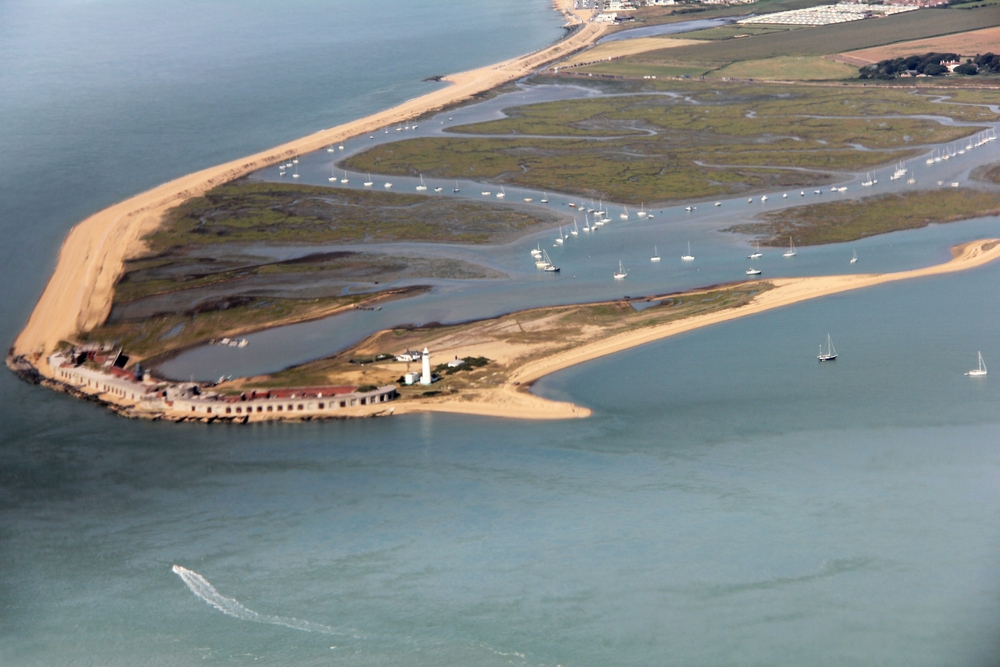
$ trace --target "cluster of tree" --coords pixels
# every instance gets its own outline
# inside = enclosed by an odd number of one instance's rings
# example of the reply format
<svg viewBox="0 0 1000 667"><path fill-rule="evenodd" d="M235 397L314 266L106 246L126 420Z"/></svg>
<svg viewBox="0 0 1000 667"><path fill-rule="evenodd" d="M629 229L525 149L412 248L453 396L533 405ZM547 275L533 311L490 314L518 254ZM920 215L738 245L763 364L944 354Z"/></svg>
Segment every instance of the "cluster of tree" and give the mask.
<svg viewBox="0 0 1000 667"><path fill-rule="evenodd" d="M948 69L940 63L961 61L960 56L952 53L929 53L922 55L914 55L904 58L889 59L860 68L860 79L891 79L906 74L910 75L923 74L929 76L940 76L948 73ZM965 62L954 68L953 72L962 75L975 75L979 73L1000 73L1000 56L990 53L967 58Z"/></svg>

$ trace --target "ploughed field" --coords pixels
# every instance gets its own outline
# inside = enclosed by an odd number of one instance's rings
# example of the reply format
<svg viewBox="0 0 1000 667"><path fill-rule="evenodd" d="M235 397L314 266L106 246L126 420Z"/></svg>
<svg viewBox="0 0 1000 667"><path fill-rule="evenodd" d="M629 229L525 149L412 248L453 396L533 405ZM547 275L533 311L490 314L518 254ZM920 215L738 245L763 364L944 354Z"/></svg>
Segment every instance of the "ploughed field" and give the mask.
<svg viewBox="0 0 1000 667"><path fill-rule="evenodd" d="M413 139L374 147L345 161L351 169L385 174L479 179L578 194L632 204L727 196L751 190L813 186L831 181L836 172L858 171L912 157L921 145L951 141L974 132L977 128L948 127L929 119L890 117L929 114L969 121L996 120L996 114L981 106L934 104L930 99L898 89L815 86L797 89L779 85L646 81L641 86L647 91L665 89L685 94L646 94L554 102L507 109L505 119L452 128L453 132L471 136Z"/></svg>
<svg viewBox="0 0 1000 667"><path fill-rule="evenodd" d="M316 186L239 181L218 187L170 211L160 228L146 238L147 253L126 262L125 270L116 285L112 310L107 322L85 335L87 340L120 343L136 358L161 356L212 338L235 335L270 326L323 317L361 303L405 296L427 289L412 287L412 282L423 279L493 279L505 276L492 269L456 259L420 255L419 249L388 254L368 245L395 241L473 244L503 241L562 222L559 215L522 206L405 194L357 191ZM358 250L310 250L318 245L358 245ZM411 287L388 289L384 286L406 280Z"/></svg>

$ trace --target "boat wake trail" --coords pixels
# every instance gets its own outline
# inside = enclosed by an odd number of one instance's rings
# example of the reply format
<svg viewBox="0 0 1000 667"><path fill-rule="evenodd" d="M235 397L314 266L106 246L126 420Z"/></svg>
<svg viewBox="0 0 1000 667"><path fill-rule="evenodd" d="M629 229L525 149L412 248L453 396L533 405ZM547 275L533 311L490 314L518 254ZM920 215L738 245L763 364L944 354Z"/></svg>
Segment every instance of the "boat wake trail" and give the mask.
<svg viewBox="0 0 1000 667"><path fill-rule="evenodd" d="M172 569L184 582L195 595L220 611L226 614L242 620L282 626L301 631L335 635L349 634L324 625L294 618L260 614L246 607L237 600L225 596L218 592L202 575L178 565L173 565Z"/></svg>

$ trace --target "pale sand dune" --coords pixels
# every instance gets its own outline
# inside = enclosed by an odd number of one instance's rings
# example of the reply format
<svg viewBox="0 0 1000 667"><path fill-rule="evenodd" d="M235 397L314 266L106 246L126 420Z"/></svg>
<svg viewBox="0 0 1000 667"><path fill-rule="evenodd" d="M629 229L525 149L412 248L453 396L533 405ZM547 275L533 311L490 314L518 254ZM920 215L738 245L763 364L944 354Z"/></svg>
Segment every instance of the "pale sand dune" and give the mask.
<svg viewBox="0 0 1000 667"><path fill-rule="evenodd" d="M355 136L371 133L376 130L467 99L472 96L528 74L543 65L593 43L607 29L605 24L585 23L567 38L536 52L496 64L446 77L450 85L371 116L313 134L257 154L181 177L94 214L73 228L62 245L56 268L26 325L16 340L12 350L15 355L37 355L36 362L63 340L71 339L78 331L87 331L104 322L110 311L114 284L121 274L125 259L142 252L142 237L157 227L165 211L216 186L240 177L256 170ZM590 12L573 11L573 0L556 0L555 4L573 25L588 20Z"/></svg>
<svg viewBox="0 0 1000 667"><path fill-rule="evenodd" d="M768 281L775 286L744 306L614 335L604 339L527 363L513 372L509 384L497 389L481 391L474 399L452 400L445 398L400 404L396 409L397 414L412 412L448 412L528 419L558 419L590 416L590 410L569 403L549 401L526 392L526 387L542 377L569 367L641 345L700 328L820 297L897 281L939 275L971 269L1000 258L1000 238L972 242L956 247L950 262L921 269L887 274L867 274L775 279Z"/></svg>

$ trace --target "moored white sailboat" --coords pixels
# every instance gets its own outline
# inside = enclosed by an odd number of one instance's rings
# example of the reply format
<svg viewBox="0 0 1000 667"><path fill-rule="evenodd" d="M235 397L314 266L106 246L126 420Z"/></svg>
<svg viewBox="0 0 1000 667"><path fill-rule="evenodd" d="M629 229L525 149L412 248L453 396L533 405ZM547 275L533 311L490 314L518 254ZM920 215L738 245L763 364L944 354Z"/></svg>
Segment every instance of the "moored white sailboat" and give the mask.
<svg viewBox="0 0 1000 667"><path fill-rule="evenodd" d="M651 262L660 262L661 258L658 253L657 247L654 244L654 253L652 257L650 259Z"/></svg>
<svg viewBox="0 0 1000 667"><path fill-rule="evenodd" d="M987 375L987 369L980 350L978 354L978 368L968 371L965 375L972 377L981 377Z"/></svg>
<svg viewBox="0 0 1000 667"><path fill-rule="evenodd" d="M832 344L832 340L830 335L828 332L827 341L827 348L825 353L821 344L819 347L819 351L817 359L822 362L835 360L838 356L837 352Z"/></svg>
<svg viewBox="0 0 1000 667"><path fill-rule="evenodd" d="M696 258L691 254L691 246L689 241L688 244L688 251L686 255L682 255L681 257L682 261L692 261Z"/></svg>
<svg viewBox="0 0 1000 667"><path fill-rule="evenodd" d="M789 250L782 255L787 258L796 256L796 252L794 244L791 235L789 238L790 243L789 246Z"/></svg>
<svg viewBox="0 0 1000 667"><path fill-rule="evenodd" d="M626 270L624 269L621 261L619 261L619 270L613 274L614 279L619 280L626 278L628 274Z"/></svg>

